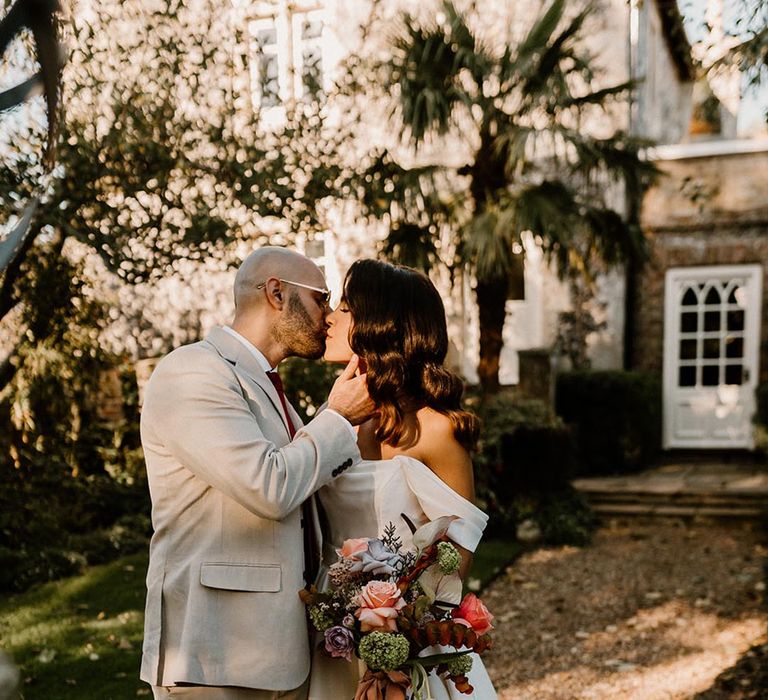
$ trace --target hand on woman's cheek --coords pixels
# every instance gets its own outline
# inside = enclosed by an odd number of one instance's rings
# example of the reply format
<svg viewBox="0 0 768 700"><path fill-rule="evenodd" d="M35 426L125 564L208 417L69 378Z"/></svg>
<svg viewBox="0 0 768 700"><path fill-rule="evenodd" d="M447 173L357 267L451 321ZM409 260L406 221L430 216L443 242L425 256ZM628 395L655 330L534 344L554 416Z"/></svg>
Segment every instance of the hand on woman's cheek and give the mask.
<svg viewBox="0 0 768 700"><path fill-rule="evenodd" d="M353 352L349 344L349 335L352 325L352 316L345 304L342 302L328 317L328 321L329 327L326 342L326 347L324 359L329 362L347 363L351 359Z"/></svg>

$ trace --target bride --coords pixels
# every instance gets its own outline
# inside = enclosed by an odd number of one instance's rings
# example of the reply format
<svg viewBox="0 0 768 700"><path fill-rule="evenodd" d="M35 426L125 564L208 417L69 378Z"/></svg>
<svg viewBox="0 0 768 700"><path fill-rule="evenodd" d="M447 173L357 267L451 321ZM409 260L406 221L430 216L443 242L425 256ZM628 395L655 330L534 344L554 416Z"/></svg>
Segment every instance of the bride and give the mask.
<svg viewBox="0 0 768 700"><path fill-rule="evenodd" d="M329 316L325 360L346 363L355 352L367 368L368 388L379 415L358 428L358 442L363 461L317 492L325 517L323 568L317 587L325 589L327 568L337 560L336 551L347 538L378 537L390 522L406 548L413 542L403 513L417 526L445 515L458 516L447 533L462 554L461 576L465 577L488 517L473 504L474 488L470 452L478 437L479 420L461 408L462 381L443 366L448 346L445 311L439 294L427 276L413 269L373 260L360 260L352 265L346 277L340 306ZM309 700L351 700L364 669L363 663L331 659L315 648L310 679ZM468 675L475 692L471 695L459 693L451 682L430 674L429 687L434 700L494 700L497 696L480 658L473 654L473 667Z"/></svg>

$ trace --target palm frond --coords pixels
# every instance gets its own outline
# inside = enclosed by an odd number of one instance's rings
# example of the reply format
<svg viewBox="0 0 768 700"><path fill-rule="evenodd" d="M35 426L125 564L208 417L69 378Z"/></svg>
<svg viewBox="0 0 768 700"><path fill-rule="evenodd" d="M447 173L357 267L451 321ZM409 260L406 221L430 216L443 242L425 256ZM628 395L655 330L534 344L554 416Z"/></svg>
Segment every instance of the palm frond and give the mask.
<svg viewBox="0 0 768 700"><path fill-rule="evenodd" d="M396 223L391 226L381 248L381 252L390 261L428 272L435 267L439 260L439 256L436 245L437 233L432 226L422 226L411 223Z"/></svg>
<svg viewBox="0 0 768 700"><path fill-rule="evenodd" d="M472 218L466 225L458 253L462 260L472 264L479 279L490 279L510 274L516 264L514 245L519 239L516 234L517 228L514 219L515 213L513 209L501 209L490 205L483 213Z"/></svg>
<svg viewBox="0 0 768 700"><path fill-rule="evenodd" d="M393 43L394 51L388 67L390 79L399 89L399 106L404 124L408 127L412 141L419 143L430 133L445 134L454 123L455 112L462 104L469 109L476 98L488 69L488 58L463 17L449 1L443 6L447 19L445 23L423 26L409 14L402 15L402 28ZM463 77L466 72L475 79L474 94L467 93Z"/></svg>

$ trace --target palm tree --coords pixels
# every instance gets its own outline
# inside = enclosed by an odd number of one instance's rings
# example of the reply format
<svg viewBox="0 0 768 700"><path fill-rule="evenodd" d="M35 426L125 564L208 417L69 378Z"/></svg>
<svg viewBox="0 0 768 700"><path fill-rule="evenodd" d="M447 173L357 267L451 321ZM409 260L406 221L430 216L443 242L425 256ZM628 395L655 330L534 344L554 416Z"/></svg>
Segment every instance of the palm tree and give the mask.
<svg viewBox="0 0 768 700"><path fill-rule="evenodd" d="M519 44L496 47L484 42L450 0L443 3L442 12L427 22L404 13L385 67L388 88L395 98L394 121L408 143L417 149L426 141L450 136L475 145L468 162L456 172L468 176L468 220L459 223L458 210L454 219L459 237L459 259L475 275L480 327L480 359L478 371L483 388L490 394L499 389L498 374L506 301L510 294L510 281L521 277L521 235L528 230L537 236L549 261L553 261L561 277L579 271L586 273L596 257L608 264L644 258L646 247L638 227L607 204L607 191L621 182L628 192L636 192L657 171L637 155L642 144L619 131L608 138L595 138L580 128L582 118L592 110L603 109L632 90L630 82L597 90L592 60L581 45L585 22L592 11L590 7L569 19L564 16L565 0L551 0ZM408 229L401 226L393 233L404 250L403 235ZM423 226L413 227L423 241Z"/></svg>

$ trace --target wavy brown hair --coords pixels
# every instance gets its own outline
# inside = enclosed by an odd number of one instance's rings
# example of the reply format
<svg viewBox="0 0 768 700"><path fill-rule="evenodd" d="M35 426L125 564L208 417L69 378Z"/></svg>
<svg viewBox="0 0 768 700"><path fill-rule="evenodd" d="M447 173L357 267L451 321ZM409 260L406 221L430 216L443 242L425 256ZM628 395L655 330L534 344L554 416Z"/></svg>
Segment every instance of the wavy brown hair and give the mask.
<svg viewBox="0 0 768 700"><path fill-rule="evenodd" d="M380 421L376 433L377 440L397 446L405 435L405 407L409 410L429 407L450 418L456 439L469 450L475 447L479 433L479 420L475 415L461 408L463 384L458 376L443 366L449 346L444 306L440 295L428 277L418 270L371 259L354 262L345 277L343 299L352 315L353 324L349 339L351 349L366 361L369 394L380 412Z"/></svg>

